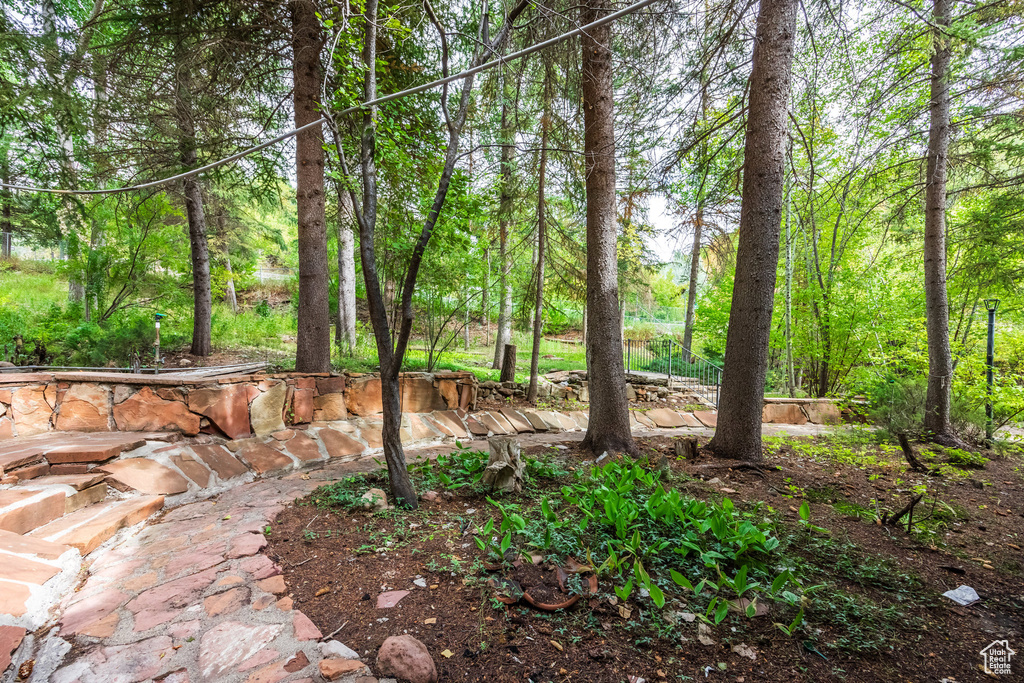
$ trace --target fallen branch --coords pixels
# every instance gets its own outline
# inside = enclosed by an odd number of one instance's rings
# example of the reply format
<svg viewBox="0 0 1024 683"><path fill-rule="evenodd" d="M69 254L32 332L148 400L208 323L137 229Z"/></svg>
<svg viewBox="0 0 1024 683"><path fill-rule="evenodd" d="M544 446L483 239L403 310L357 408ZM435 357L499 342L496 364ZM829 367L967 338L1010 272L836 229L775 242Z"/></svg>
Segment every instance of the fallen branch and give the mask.
<svg viewBox="0 0 1024 683"><path fill-rule="evenodd" d="M904 516L910 515L910 519L912 522L913 511L914 507L922 500L924 494L919 494L913 498L899 511L893 515L884 515L881 520L883 525L897 525Z"/></svg>

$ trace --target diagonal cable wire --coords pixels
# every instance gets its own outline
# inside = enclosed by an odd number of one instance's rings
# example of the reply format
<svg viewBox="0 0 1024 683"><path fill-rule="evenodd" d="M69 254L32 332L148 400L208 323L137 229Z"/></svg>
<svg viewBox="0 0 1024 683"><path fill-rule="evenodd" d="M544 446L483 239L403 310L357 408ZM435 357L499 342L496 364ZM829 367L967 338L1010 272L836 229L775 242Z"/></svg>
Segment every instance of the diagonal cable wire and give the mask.
<svg viewBox="0 0 1024 683"><path fill-rule="evenodd" d="M522 58L633 13L658 0L640 0L635 3L595 21L519 51L502 56L456 74L347 108L334 114L338 117L358 111L367 106L378 105L419 93L453 82L464 79L508 62ZM188 178L225 165L288 139L305 130L324 124L328 118L322 117L315 121L277 136L264 142L203 166L161 179L134 185L108 189L83 190L46 188L0 182L0 187L13 190L63 195L97 195L126 193L164 185Z"/></svg>

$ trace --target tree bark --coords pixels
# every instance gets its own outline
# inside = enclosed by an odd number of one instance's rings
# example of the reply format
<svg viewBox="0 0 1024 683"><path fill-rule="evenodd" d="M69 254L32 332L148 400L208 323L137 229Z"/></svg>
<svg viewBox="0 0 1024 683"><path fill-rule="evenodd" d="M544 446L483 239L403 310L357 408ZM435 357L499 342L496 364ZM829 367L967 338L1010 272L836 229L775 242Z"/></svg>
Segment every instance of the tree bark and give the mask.
<svg viewBox="0 0 1024 683"><path fill-rule="evenodd" d="M683 346L687 355L692 355L692 341L695 304L699 273L704 207L702 200L697 207L694 225L694 239L691 254L690 272L687 299Z"/></svg>
<svg viewBox="0 0 1024 683"><path fill-rule="evenodd" d="M544 85L544 107L541 124L542 130L538 177L537 226L537 250L536 289L535 293L530 380L527 400L535 404L538 397L538 382L540 347L543 334L543 302L545 274L546 229L546 211L545 188L550 110L550 66L546 62Z"/></svg>
<svg viewBox="0 0 1024 683"><path fill-rule="evenodd" d="M793 259L793 245L790 221L790 211L791 187L787 187L785 197L785 215L784 219L785 231L785 245L786 249L785 256L785 332L786 354L786 374L788 391L791 398L795 397L796 387L794 374L793 351L792 318L792 293L794 268Z"/></svg>
<svg viewBox="0 0 1024 683"><path fill-rule="evenodd" d="M510 279L511 267L511 256L508 246L508 236L512 205L512 140L511 123L509 117L509 105L507 99L503 101L501 119L502 145L500 165L501 185L499 204L499 257L500 263L499 292L499 309L495 342L494 359L492 368L500 368L505 345L511 342L511 326L512 292Z"/></svg>
<svg viewBox="0 0 1024 683"><path fill-rule="evenodd" d="M295 370L301 372L330 372L329 279L324 188L323 126L315 126L296 135L296 184L299 272L299 292L296 361ZM321 73L320 58L323 42L320 23L316 15L317 8L312 0L291 0L290 7L292 22L294 117L295 127L301 127L320 118L319 99Z"/></svg>
<svg viewBox="0 0 1024 683"><path fill-rule="evenodd" d="M761 0L754 44L745 147L742 200L736 272L726 344L725 362L717 429L708 447L718 456L750 461L761 460L761 416L780 242L782 199L788 106L795 39L797 0Z"/></svg>
<svg viewBox="0 0 1024 683"><path fill-rule="evenodd" d="M193 333L190 354L198 356L208 356L212 352L211 329L212 299L209 254L207 230L202 191L195 175L183 181L182 187L188 225L193 283ZM191 92L192 85L191 72L184 46L179 46L177 53L178 76L175 93L176 122L178 127L180 159L184 168L194 168L198 161L195 125L192 111Z"/></svg>
<svg viewBox="0 0 1024 683"><path fill-rule="evenodd" d="M618 289L617 226L615 179L615 148L610 26L605 25L582 36L582 86L584 117L584 144L587 206L586 221L587 249L587 360L590 401L590 420L582 445L595 453L626 453L637 455L639 451L631 433L626 395ZM607 10L595 0L587 0L581 12L581 23L590 23L607 14Z"/></svg>
<svg viewBox="0 0 1024 683"><path fill-rule="evenodd" d="M932 58L930 124L927 158L924 251L925 289L929 367L924 427L936 441L955 440L950 423L952 366L952 356L949 343L946 274L945 216L947 196L947 161L950 138L950 110L949 77L951 54L950 37L946 31L951 22L952 0L933 0L933 53Z"/></svg>
<svg viewBox="0 0 1024 683"><path fill-rule="evenodd" d="M11 196L11 191L5 188L0 191L0 258L7 259L11 258L13 231ZM0 161L0 177L5 184L11 184L10 164L8 154L8 150L4 147Z"/></svg>
<svg viewBox="0 0 1024 683"><path fill-rule="evenodd" d="M354 234L352 228L352 213L351 200L339 185L338 196L338 223L337 230L338 252L338 324L336 331L335 343L347 356L354 355L356 343L356 279L354 256Z"/></svg>

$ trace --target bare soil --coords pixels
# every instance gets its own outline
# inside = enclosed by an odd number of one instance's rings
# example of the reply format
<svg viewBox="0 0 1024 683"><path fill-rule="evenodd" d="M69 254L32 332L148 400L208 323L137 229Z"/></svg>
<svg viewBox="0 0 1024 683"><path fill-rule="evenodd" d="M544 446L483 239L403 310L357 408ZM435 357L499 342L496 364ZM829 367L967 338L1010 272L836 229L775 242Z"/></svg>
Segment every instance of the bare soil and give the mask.
<svg viewBox="0 0 1024 683"><path fill-rule="evenodd" d="M742 683L789 681L990 681L982 672L980 651L993 640L1006 638L1019 650L1024 601L1022 562L1024 493L1019 459L995 459L966 478L908 473L899 453L877 451L867 467L821 456L820 439L790 439L768 444L762 469L733 468L702 453L696 462L674 459L674 436L640 439L647 463L669 469L668 484L686 495L707 500L730 496L739 509L764 500L778 513L778 535L810 585L824 586L805 595L805 622L791 638L773 624L793 616L780 607L753 619L734 613L709 631L713 645L698 641L698 621L686 622L633 593L625 611L603 576L596 595L586 594L569 608L548 612L521 601L509 606L495 598L516 591L509 578L544 604L566 599L553 564L522 564L504 576L488 569L485 555L473 544L474 531L489 518L501 519L482 494L457 490L412 512L388 511L376 514L314 507L306 499L283 511L272 528L266 553L283 567L290 595L322 631L354 648L371 664L385 637L408 632L423 642L434 657L443 681L578 681L611 682L713 680ZM901 508L919 484L925 484L936 507L918 507L914 533L876 523L873 512ZM940 594L961 584L973 586L983 600L968 607L959 607ZM558 457L577 469L594 457L568 441ZM390 589L411 591L395 608L377 609L377 595ZM828 531L807 531L796 511L805 499L812 508L811 523ZM742 643L757 652L753 661L732 649ZM529 506L533 494L507 498ZM525 452L551 452L551 446L534 446ZM548 492L557 495L558 484L551 481Z"/></svg>

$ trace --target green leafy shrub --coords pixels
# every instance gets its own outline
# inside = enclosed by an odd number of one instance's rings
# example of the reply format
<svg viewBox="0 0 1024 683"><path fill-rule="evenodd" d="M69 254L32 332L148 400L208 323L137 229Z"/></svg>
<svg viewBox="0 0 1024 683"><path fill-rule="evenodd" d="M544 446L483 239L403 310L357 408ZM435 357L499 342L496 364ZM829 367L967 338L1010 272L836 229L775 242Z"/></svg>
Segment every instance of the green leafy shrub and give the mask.
<svg viewBox="0 0 1024 683"><path fill-rule="evenodd" d="M957 467L969 469L983 469L989 460L980 454L955 448L946 448L945 451L949 463Z"/></svg>

